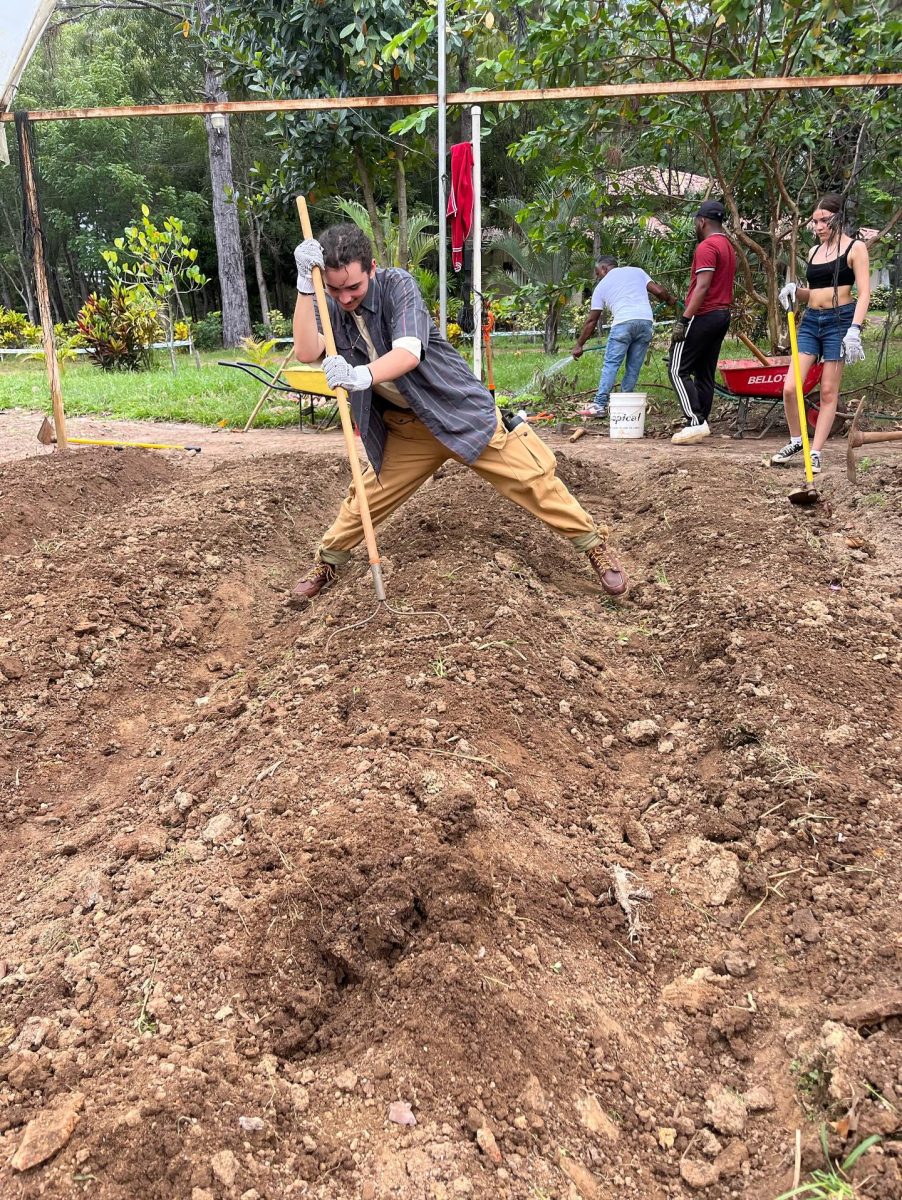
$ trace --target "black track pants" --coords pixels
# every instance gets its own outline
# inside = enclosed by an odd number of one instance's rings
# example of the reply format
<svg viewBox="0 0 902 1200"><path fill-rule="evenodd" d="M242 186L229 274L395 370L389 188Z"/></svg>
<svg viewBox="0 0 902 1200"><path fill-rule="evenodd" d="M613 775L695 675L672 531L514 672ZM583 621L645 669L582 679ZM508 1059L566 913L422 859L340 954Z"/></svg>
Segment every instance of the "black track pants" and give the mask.
<svg viewBox="0 0 902 1200"><path fill-rule="evenodd" d="M669 376L680 402L688 423L695 426L708 420L713 401L715 371L720 350L729 328L730 314L728 309L718 309L692 318L684 341L672 344L668 360Z"/></svg>

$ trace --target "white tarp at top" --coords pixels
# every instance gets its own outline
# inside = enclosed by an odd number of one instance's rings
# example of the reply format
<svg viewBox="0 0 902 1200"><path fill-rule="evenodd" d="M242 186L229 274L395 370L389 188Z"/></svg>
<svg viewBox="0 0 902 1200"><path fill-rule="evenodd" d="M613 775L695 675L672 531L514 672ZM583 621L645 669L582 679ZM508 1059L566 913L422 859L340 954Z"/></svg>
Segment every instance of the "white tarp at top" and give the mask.
<svg viewBox="0 0 902 1200"><path fill-rule="evenodd" d="M57 0L0 0L0 112L13 108L15 92L28 61L56 6ZM5 125L0 125L0 161L8 161L4 136Z"/></svg>
<svg viewBox="0 0 902 1200"><path fill-rule="evenodd" d="M56 0L0 0L0 112L11 109L15 91L27 63L56 6Z"/></svg>

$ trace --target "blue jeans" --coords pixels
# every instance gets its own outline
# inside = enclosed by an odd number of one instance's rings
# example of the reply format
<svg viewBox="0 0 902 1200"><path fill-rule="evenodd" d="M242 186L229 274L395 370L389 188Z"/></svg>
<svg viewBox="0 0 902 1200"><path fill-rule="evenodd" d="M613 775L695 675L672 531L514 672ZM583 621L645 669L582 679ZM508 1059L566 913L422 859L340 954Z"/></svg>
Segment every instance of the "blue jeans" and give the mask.
<svg viewBox="0 0 902 1200"><path fill-rule="evenodd" d="M850 328L855 310L855 302L829 309L806 309L799 326L797 339L799 352L811 355L826 362L841 362L843 357L841 347L842 340Z"/></svg>
<svg viewBox="0 0 902 1200"><path fill-rule="evenodd" d="M653 336L653 322L644 320L631 320L616 325L610 330L598 388L594 403L606 409L620 367L625 358L626 362L621 388L625 392L634 392L640 372Z"/></svg>

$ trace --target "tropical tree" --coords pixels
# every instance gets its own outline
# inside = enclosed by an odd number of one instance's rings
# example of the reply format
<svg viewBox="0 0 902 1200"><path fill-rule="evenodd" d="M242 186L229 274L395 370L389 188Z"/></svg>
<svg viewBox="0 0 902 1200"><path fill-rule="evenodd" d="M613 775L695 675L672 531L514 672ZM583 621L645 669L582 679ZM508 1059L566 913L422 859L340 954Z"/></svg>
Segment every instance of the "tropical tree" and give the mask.
<svg viewBox="0 0 902 1200"><path fill-rule="evenodd" d="M509 226L509 232L493 244L514 262L528 282L520 289L525 298L545 309L544 346L545 353L553 353L557 347L561 312L574 288L589 278L592 252L590 190L583 185L552 182L541 186L536 197L530 203L515 197L500 198L494 206Z"/></svg>
<svg viewBox="0 0 902 1200"><path fill-rule="evenodd" d="M428 0L415 0L411 6L400 0L339 0L335 3L286 6L254 0L223 0L215 41L216 51L228 67L229 77L253 95L292 98L356 95L398 95L418 90L423 80L435 77L435 40L416 48L405 36L412 18L428 8ZM299 112L277 116L266 127L279 149L278 161L272 173L272 186L282 197L313 192L320 200L330 194L347 195L349 183L356 180L372 226L378 260L389 261L378 211L383 195L393 195L402 248L409 207L408 178L411 163L431 182L434 177L434 150L424 130L414 129L401 140L388 131L399 110L370 109Z"/></svg>
<svg viewBox="0 0 902 1200"><path fill-rule="evenodd" d="M426 211L416 211L409 214L405 230L395 221L392 205L386 205L382 211L377 213L378 236L372 219L366 208L357 201L337 198L333 202L349 221L358 226L367 236L373 245L383 245L385 258L377 259L380 265L401 267L412 271L422 266L426 257L435 252L437 245L437 237L424 232L435 223L433 216Z"/></svg>
<svg viewBox="0 0 902 1200"><path fill-rule="evenodd" d="M205 115L204 122L206 132L223 322L223 341L226 348L238 345L251 334L251 326L241 238L238 207L236 203L230 134L230 117L226 114ZM228 99L222 74L209 53L204 53L204 100L219 103ZM217 0L196 0L196 9L202 40L202 50L207 51L209 29L219 10ZM268 321L268 309L263 318Z"/></svg>
<svg viewBox="0 0 902 1200"><path fill-rule="evenodd" d="M173 216L166 216L160 228L151 220L148 205L142 205L141 225L130 225L114 243L116 250L103 250L103 257L113 282L124 281L145 289L157 303L164 318L172 370L176 371L176 360L173 346L176 317L186 318L182 296L189 291L203 287L207 280L196 264L197 250L193 247L181 221ZM201 360L196 356L198 367Z"/></svg>
<svg viewBox="0 0 902 1200"><path fill-rule="evenodd" d="M621 102L565 103L544 110L540 124L520 139L513 152L523 159L543 161L552 175L582 171L603 206L612 183L629 167L656 167L672 177L687 171L704 176L728 209L744 290L767 311L771 342L782 337L777 294L788 270L797 271L801 231L819 192L839 189L846 197L849 217L868 216L868 223L888 228L901 219L902 160L892 149L902 130L902 95L897 87L836 92L812 90L624 98ZM876 0L861 8L843 0L781 0L752 5L746 0L711 0L674 8L654 2L608 6L601 21L595 0L552 0L527 15L515 0L499 0L504 14L524 18L523 37L480 65L481 78L495 85L529 88L612 82L700 81L742 77L844 74L853 62L857 71L883 71L897 67L900 25L896 0ZM629 195L635 215L685 213L698 198L685 199L680 191L643 190L641 183Z"/></svg>
<svg viewBox="0 0 902 1200"><path fill-rule="evenodd" d="M148 121L122 120L48 122L35 125L36 156L39 170L51 300L58 321L73 317L90 293L103 290L107 278L101 254L134 215L137 196L158 207L178 212L208 274L215 274L215 248L207 196L205 142L202 122L197 117ZM26 71L16 102L25 109L109 106L185 98L185 80L197 76L189 43L166 23L166 38L160 39L160 14L94 11L85 19L61 9L57 27L42 39ZM0 170L0 262L15 280L6 275L9 288L27 300L29 284L18 259L20 202L15 138L9 138L13 170Z"/></svg>

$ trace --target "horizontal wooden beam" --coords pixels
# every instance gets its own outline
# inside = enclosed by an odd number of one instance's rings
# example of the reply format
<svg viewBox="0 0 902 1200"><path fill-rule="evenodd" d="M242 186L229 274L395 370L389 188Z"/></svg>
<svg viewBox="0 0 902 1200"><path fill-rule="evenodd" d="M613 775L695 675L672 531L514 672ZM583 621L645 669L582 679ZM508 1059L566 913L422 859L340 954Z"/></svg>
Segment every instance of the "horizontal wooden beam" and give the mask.
<svg viewBox="0 0 902 1200"><path fill-rule="evenodd" d="M671 81L562 88L449 93L446 98L449 105L583 101L646 96L670 96L761 91L795 91L819 89L893 87L902 86L902 73L888 74L855 74L820 77L782 77ZM437 93L423 94L350 97L314 97L278 100L251 100L214 103L185 103L96 108L41 110L29 112L31 121L50 121L204 115L219 113L260 113L345 110L373 108L420 108L438 105ZM0 113L0 122L13 120L12 112Z"/></svg>

